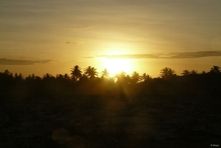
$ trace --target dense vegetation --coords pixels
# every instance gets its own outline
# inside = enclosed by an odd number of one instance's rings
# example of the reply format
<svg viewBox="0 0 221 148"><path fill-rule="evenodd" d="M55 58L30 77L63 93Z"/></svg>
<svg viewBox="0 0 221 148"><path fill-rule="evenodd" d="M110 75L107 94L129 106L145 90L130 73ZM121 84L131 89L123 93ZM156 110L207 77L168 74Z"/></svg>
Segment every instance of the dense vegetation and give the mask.
<svg viewBox="0 0 221 148"><path fill-rule="evenodd" d="M20 74L13 74L6 70L0 73L0 147L45 147L62 148L83 147L88 148L99 147L106 148L117 147L121 148L136 147L208 147L212 144L219 144L221 137L221 112L220 108L221 102L221 74L220 67L214 66L207 72L198 73L194 70L184 70L181 75L177 75L173 69L167 67L162 69L158 78L152 78L146 73L141 75L135 71L131 76L123 72L114 77L110 77L106 69L99 74L95 68L90 66L83 71L77 65L71 69L70 75L66 74L59 74L55 76L46 73L43 77L32 75L25 78Z"/></svg>

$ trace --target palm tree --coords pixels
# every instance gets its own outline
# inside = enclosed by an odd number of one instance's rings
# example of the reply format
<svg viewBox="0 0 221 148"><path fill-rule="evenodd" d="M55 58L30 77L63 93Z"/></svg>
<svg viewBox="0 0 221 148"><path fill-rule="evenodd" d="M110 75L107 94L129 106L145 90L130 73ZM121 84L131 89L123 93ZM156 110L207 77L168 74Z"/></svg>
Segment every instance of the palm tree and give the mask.
<svg viewBox="0 0 221 148"><path fill-rule="evenodd" d="M56 79L63 79L64 78L62 74L57 74L56 77Z"/></svg>
<svg viewBox="0 0 221 148"><path fill-rule="evenodd" d="M117 80L117 82L120 82L121 83L126 81L126 77L127 77L125 72L121 72L121 73L115 75L115 76Z"/></svg>
<svg viewBox="0 0 221 148"><path fill-rule="evenodd" d="M182 73L183 76L186 76L191 74L192 73L188 70L184 70Z"/></svg>
<svg viewBox="0 0 221 148"><path fill-rule="evenodd" d="M131 77L132 82L134 83L138 83L139 82L141 77L140 76L138 72L134 71Z"/></svg>
<svg viewBox="0 0 221 148"><path fill-rule="evenodd" d="M109 71L108 73L107 69L105 69L101 72L102 74L101 78L102 76L102 78L109 77Z"/></svg>
<svg viewBox="0 0 221 148"><path fill-rule="evenodd" d="M161 74L160 74L162 78L170 78L174 76L175 76L175 71L170 68L166 67L161 70Z"/></svg>
<svg viewBox="0 0 221 148"><path fill-rule="evenodd" d="M9 70L6 70L2 73L5 75L11 75L12 77L12 73L10 72L9 71Z"/></svg>
<svg viewBox="0 0 221 148"><path fill-rule="evenodd" d="M75 67L71 69L71 74L73 79L77 81L79 81L82 76L82 71L81 71L79 66L77 65L75 66L73 66Z"/></svg>
<svg viewBox="0 0 221 148"><path fill-rule="evenodd" d="M55 78L54 76L48 73L46 73L43 77L44 80L51 80Z"/></svg>
<svg viewBox="0 0 221 148"><path fill-rule="evenodd" d="M197 75L199 73L195 70L193 70L189 73L192 75Z"/></svg>
<svg viewBox="0 0 221 148"><path fill-rule="evenodd" d="M15 73L14 75L14 79L18 81L20 81L24 79L21 73L19 74Z"/></svg>
<svg viewBox="0 0 221 148"><path fill-rule="evenodd" d="M69 80L69 76L66 72L63 77L65 77L63 78Z"/></svg>
<svg viewBox="0 0 221 148"><path fill-rule="evenodd" d="M98 75L98 73L96 69L96 68L90 66L89 65L87 69L86 67L85 74L88 78L93 79Z"/></svg>
<svg viewBox="0 0 221 148"><path fill-rule="evenodd" d="M216 74L221 73L220 68L219 66L213 66L210 71L210 73Z"/></svg>
<svg viewBox="0 0 221 148"><path fill-rule="evenodd" d="M144 72L140 78L142 82L144 82L148 80L149 79L151 79L150 75L149 75L145 73Z"/></svg>

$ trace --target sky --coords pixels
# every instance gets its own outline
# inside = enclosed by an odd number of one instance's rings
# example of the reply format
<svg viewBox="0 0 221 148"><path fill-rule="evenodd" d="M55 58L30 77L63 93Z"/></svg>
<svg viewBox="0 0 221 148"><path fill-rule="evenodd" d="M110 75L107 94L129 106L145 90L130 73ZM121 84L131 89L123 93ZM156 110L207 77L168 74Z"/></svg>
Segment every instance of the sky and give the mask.
<svg viewBox="0 0 221 148"><path fill-rule="evenodd" d="M111 71L118 70L124 71L128 73L135 71L142 73L146 73L154 77L159 76L161 68L169 67L175 70L178 75L184 70L209 71L213 65L221 66L221 0L114 0L34 0L0 0L0 71L7 69L13 73L17 72L26 75L34 73L41 76L47 73L55 75L58 74L70 73L71 68L78 64L83 69L89 66L95 67L99 72L106 68Z"/></svg>

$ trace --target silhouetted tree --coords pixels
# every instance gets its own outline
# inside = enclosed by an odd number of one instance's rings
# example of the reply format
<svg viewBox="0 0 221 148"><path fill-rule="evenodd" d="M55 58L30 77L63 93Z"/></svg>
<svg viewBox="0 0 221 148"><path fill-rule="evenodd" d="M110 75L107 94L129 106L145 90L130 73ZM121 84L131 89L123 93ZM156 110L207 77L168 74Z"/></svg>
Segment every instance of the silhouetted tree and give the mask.
<svg viewBox="0 0 221 148"><path fill-rule="evenodd" d="M33 81L38 77L33 74L32 74L25 78L26 81ZM40 78L40 77L39 76L39 78Z"/></svg>
<svg viewBox="0 0 221 148"><path fill-rule="evenodd" d="M117 79L117 83L126 84L128 84L131 80L130 76L128 74L127 76L125 72L122 72L120 73L115 76Z"/></svg>
<svg viewBox="0 0 221 148"><path fill-rule="evenodd" d="M101 76L102 78L109 77L109 73L107 69L104 69L101 73L102 75Z"/></svg>
<svg viewBox="0 0 221 148"><path fill-rule="evenodd" d="M221 73L220 68L219 66L213 66L210 71L210 73L217 74Z"/></svg>
<svg viewBox="0 0 221 148"><path fill-rule="evenodd" d="M66 80L70 80L66 78L65 79L65 75L59 74L56 75L56 80L62 83L66 81Z"/></svg>
<svg viewBox="0 0 221 148"><path fill-rule="evenodd" d="M140 76L138 72L134 71L131 77L131 82L134 83L138 83L140 80Z"/></svg>
<svg viewBox="0 0 221 148"><path fill-rule="evenodd" d="M175 76L175 71L170 68L166 67L161 70L161 74L160 74L162 78L170 78L174 76Z"/></svg>
<svg viewBox="0 0 221 148"><path fill-rule="evenodd" d="M6 70L2 73L1 74L1 78L4 79L4 78L7 79L13 79L13 74L7 70Z"/></svg>
<svg viewBox="0 0 221 148"><path fill-rule="evenodd" d="M13 74L7 70L6 70L2 73L1 74L0 79L0 83L4 84L5 85L11 85L13 82Z"/></svg>
<svg viewBox="0 0 221 148"><path fill-rule="evenodd" d="M96 68L90 66L89 65L87 69L86 67L85 74L88 78L93 79L98 75Z"/></svg>
<svg viewBox="0 0 221 148"><path fill-rule="evenodd" d="M117 82L121 82L125 79L126 75L126 73L124 72L123 72L116 74L115 77L117 80Z"/></svg>
<svg viewBox="0 0 221 148"><path fill-rule="evenodd" d="M204 71L203 70L201 74L203 75L208 74Z"/></svg>
<svg viewBox="0 0 221 148"><path fill-rule="evenodd" d="M48 73L46 73L43 77L44 80L49 80L54 79L54 76Z"/></svg>
<svg viewBox="0 0 221 148"><path fill-rule="evenodd" d="M71 69L72 80L73 79L77 81L79 81L82 76L82 72L79 66L77 65L75 66L73 66L75 67Z"/></svg>
<svg viewBox="0 0 221 148"><path fill-rule="evenodd" d="M149 75L145 73L143 73L141 77L140 75L140 81L143 82L147 81L147 80L151 79L150 75Z"/></svg>
<svg viewBox="0 0 221 148"><path fill-rule="evenodd" d="M63 75L61 74L57 74L56 77L56 79L63 79Z"/></svg>
<svg viewBox="0 0 221 148"><path fill-rule="evenodd" d="M63 79L67 79L67 80L71 78L69 76L66 72L63 77L65 78Z"/></svg>
<svg viewBox="0 0 221 148"><path fill-rule="evenodd" d="M9 75L7 76L11 75L12 77L12 73L10 72L8 71L10 70L6 70L2 73L5 75Z"/></svg>
<svg viewBox="0 0 221 148"><path fill-rule="evenodd" d="M191 74L192 73L188 70L184 70L182 73L183 76L186 76Z"/></svg>
<svg viewBox="0 0 221 148"><path fill-rule="evenodd" d="M14 75L14 79L17 81L23 81L24 79L21 73L19 74L15 73Z"/></svg>
<svg viewBox="0 0 221 148"><path fill-rule="evenodd" d="M195 70L191 70L190 74L193 75L197 75L199 73Z"/></svg>

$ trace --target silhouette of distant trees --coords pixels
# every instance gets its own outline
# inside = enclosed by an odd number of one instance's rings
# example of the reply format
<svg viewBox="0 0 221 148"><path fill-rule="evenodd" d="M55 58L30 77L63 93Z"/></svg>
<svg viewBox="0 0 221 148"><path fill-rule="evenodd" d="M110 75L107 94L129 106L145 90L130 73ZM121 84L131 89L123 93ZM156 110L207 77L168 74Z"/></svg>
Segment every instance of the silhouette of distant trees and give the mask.
<svg viewBox="0 0 221 148"><path fill-rule="evenodd" d="M195 70L191 70L190 73L192 75L197 75L199 73Z"/></svg>
<svg viewBox="0 0 221 148"><path fill-rule="evenodd" d="M0 81L3 83L0 83L3 87L4 84L4 86L11 85L13 82L14 78L12 73L7 70L6 70L2 73L0 73Z"/></svg>
<svg viewBox="0 0 221 148"><path fill-rule="evenodd" d="M23 81L24 78L23 77L21 73L19 74L15 73L14 78L16 81Z"/></svg>
<svg viewBox="0 0 221 148"><path fill-rule="evenodd" d="M220 68L219 66L213 66L209 72L215 74L220 74L221 73Z"/></svg>
<svg viewBox="0 0 221 148"><path fill-rule="evenodd" d="M70 81L71 79L75 81L80 81L84 79L105 78L110 78L109 73L107 69L104 69L100 74L98 73L96 68L91 66L89 66L82 72L81 68L77 65L73 67L75 68L71 68L71 72L69 76L66 72L66 74L58 74L54 76L48 73L44 74L42 78L33 74L29 75L30 76L25 77L20 73L16 73L14 74L6 70L4 72L0 72L0 75L1 81L9 82L14 80L19 81L34 81L38 79L39 80L53 80L64 81L62 80ZM124 81L130 83L140 83L144 82L149 79L155 79L146 73L143 73L141 76L138 72L134 71L131 75L127 74L124 72L119 73L114 76L115 77L117 81ZM219 74L221 74L221 70L219 66L214 66L207 72L203 71L202 73L199 73L195 70L184 70L181 74L180 76L197 75ZM175 70L174 70L170 68L166 67L160 70L160 77L163 78L170 78L176 76L177 76Z"/></svg>
<svg viewBox="0 0 221 148"><path fill-rule="evenodd" d="M55 79L56 78L52 75L48 73L47 73L43 76L43 80L47 80L46 81Z"/></svg>
<svg viewBox="0 0 221 148"><path fill-rule="evenodd" d="M132 73L131 79L132 83L136 83L140 82L141 77L138 72L136 72L136 71Z"/></svg>
<svg viewBox="0 0 221 148"><path fill-rule="evenodd" d="M182 73L183 76L187 76L191 74L192 73L188 70L184 70Z"/></svg>
<svg viewBox="0 0 221 148"><path fill-rule="evenodd" d="M81 81L91 80L96 78L100 79L100 78L104 79L111 79L115 78L116 82L132 84L143 83L147 81L153 79L157 79L152 77L146 73L143 73L141 76L138 72L134 71L131 75L129 75L124 72L117 74L111 78L110 78L109 73L107 69L104 69L100 74L98 73L96 68L91 66L89 66L82 72L81 68L77 65L72 68L71 67L71 71L70 75L66 73L67 74L57 74L56 76L50 75L52 74L47 73L42 77L36 76L33 74L26 77L25 77L20 73L16 73L14 74L6 70L4 72L0 72L0 80L4 85L8 85L13 83L14 82L23 82L21 81L32 83L30 82L39 81L56 81L62 83L72 83L71 80L74 80L74 82ZM199 73L195 70L185 70L182 72L180 76L198 76L203 75L208 76L212 74L214 74L221 75L221 70L219 66L214 66L207 72L203 71L202 73ZM166 67L160 70L160 78L165 79L171 78L175 76L177 76L175 70L171 69L171 68Z"/></svg>
<svg viewBox="0 0 221 148"><path fill-rule="evenodd" d="M11 90L14 90L21 86L22 87L28 88L29 94L31 96L36 96L48 94L69 93L80 93L94 92L98 93L108 91L106 92L117 91L120 85L122 90L128 87L133 87L132 90L136 88L140 83L140 86L147 87L141 89L151 92L156 92L160 90L162 92L164 87L173 86L177 88L177 93L180 87L180 92L187 91L191 92L192 94L196 93L193 88L198 88L200 93L202 88L205 92L210 92L217 93L220 88L220 84L219 83L221 75L220 66L214 66L207 72L198 73L194 70L184 70L179 77L176 75L174 70L170 68L166 67L160 70L160 78L153 78L145 72L141 75L135 71L130 75L124 72L122 72L112 77L110 77L107 69L105 69L99 74L96 68L89 66L82 72L81 68L77 65L71 69L70 74L58 74L54 76L48 73L40 77L33 74L23 78L22 74L17 73L13 74L7 70L0 72L0 84L1 92L2 96L7 96ZM192 88L192 90L191 90L187 88Z"/></svg>
<svg viewBox="0 0 221 148"><path fill-rule="evenodd" d="M162 69L161 72L160 76L163 78L170 78L174 76L175 76L175 71L173 69L166 67Z"/></svg>
<svg viewBox="0 0 221 148"><path fill-rule="evenodd" d="M128 84L130 81L130 76L125 73L126 72L122 72L120 73L115 76L117 79L117 83L124 84Z"/></svg>
<svg viewBox="0 0 221 148"><path fill-rule="evenodd" d="M143 73L141 77L140 75L140 82L145 82L151 79L152 79L151 76L145 73Z"/></svg>

